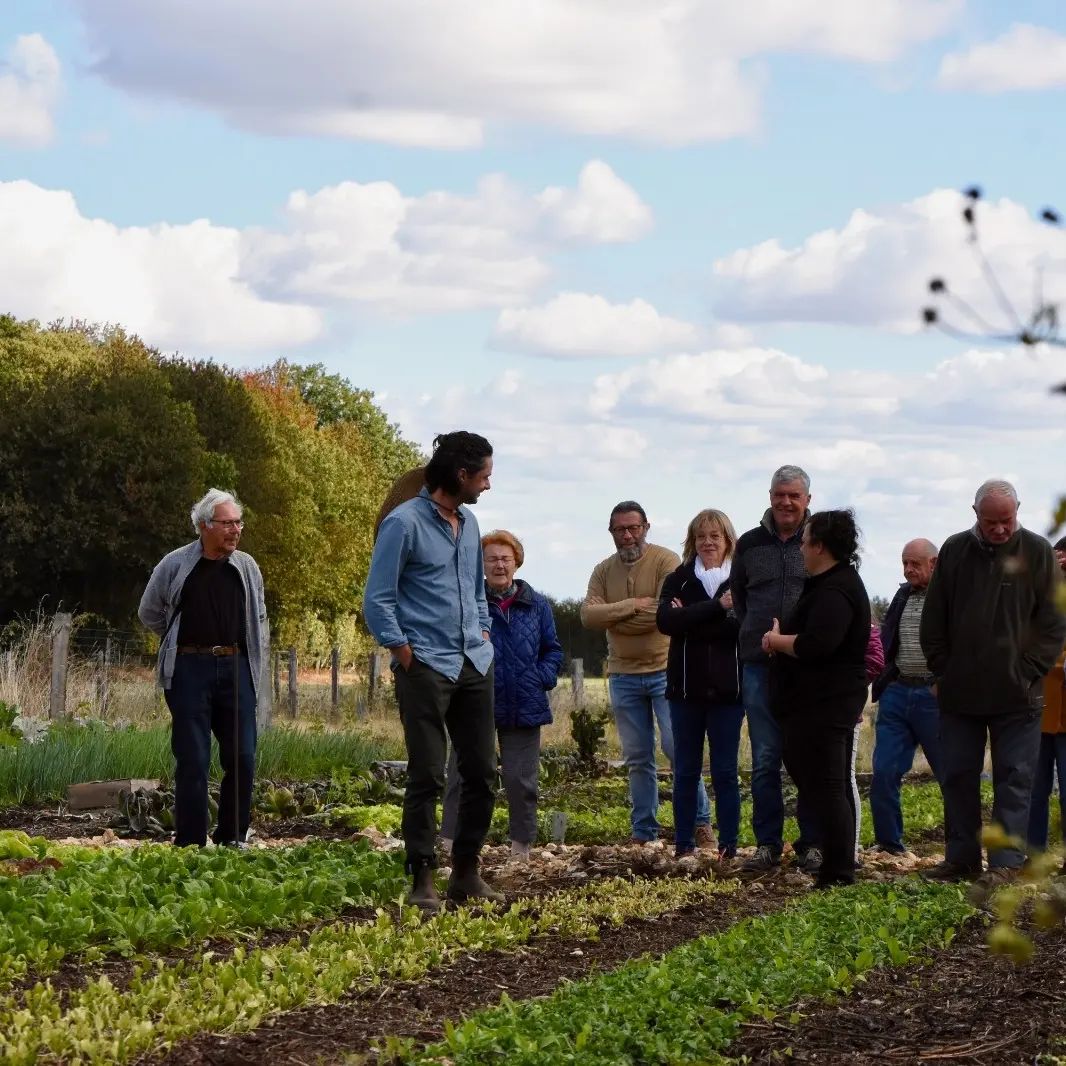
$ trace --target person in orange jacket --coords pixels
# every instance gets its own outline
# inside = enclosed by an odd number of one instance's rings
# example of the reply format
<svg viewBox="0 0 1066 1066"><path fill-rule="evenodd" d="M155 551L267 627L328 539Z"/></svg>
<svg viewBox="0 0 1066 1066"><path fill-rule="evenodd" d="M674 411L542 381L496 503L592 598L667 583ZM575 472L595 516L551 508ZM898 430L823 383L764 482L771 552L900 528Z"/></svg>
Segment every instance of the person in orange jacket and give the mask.
<svg viewBox="0 0 1066 1066"><path fill-rule="evenodd" d="M1058 778L1059 801L1062 827L1066 832L1066 674L1064 668L1066 653L1065 648L1044 681L1044 703L1039 754L1034 777L1027 836L1030 853L1046 850L1048 841L1049 804L1054 779ZM1066 537L1062 537L1053 546L1057 563L1066 575Z"/></svg>

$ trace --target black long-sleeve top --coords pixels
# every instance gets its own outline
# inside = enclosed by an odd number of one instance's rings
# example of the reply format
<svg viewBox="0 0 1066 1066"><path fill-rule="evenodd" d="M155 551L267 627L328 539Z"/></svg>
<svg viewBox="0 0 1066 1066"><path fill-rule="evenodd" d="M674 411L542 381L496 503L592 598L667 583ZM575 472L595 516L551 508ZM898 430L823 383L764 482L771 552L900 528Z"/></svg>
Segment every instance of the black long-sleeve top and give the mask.
<svg viewBox="0 0 1066 1066"><path fill-rule="evenodd" d="M870 606L867 591L857 571L849 563L838 563L829 570L807 579L791 619L781 632L795 635L794 656L778 653L773 657L770 675L771 709L779 719L801 714L817 717L819 721L850 727L854 725L866 702L865 654L870 633Z"/></svg>

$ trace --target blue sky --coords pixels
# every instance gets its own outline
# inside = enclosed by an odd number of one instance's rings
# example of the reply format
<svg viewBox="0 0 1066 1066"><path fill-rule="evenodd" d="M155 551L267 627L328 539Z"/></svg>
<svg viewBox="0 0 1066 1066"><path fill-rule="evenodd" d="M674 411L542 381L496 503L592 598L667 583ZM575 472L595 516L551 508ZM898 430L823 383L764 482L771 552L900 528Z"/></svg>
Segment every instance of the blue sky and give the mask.
<svg viewBox="0 0 1066 1066"><path fill-rule="evenodd" d="M980 216L984 244L1004 284L1026 311L1038 264L1052 298L1063 292L1064 237L1031 221L1034 209L1065 199L1066 18L1060 4L932 0L689 2L554 0L517 4L246 0L8 0L0 16L0 192L5 311L46 319L62 315L121 321L161 348L251 366L279 357L324 363L374 391L407 433L425 445L442 429L480 428L497 446L497 483L479 506L482 527L508 526L527 541L526 577L556 595L581 595L590 567L610 550L605 521L613 501L635 495L652 514L652 538L676 546L689 516L704 506L723 506L742 530L759 520L772 468L793 461L812 473L816 506L855 505L867 539L865 574L872 593L889 594L898 579L898 550L912 535L939 539L966 524L973 488L988 475L1016 478L1027 524L1042 530L1062 480L1049 456L1063 437L1061 403L1045 391L1065 375L1060 351L1026 354L914 332L928 276L942 271L977 307L995 314L958 218L957 189L978 181L989 195Z"/></svg>

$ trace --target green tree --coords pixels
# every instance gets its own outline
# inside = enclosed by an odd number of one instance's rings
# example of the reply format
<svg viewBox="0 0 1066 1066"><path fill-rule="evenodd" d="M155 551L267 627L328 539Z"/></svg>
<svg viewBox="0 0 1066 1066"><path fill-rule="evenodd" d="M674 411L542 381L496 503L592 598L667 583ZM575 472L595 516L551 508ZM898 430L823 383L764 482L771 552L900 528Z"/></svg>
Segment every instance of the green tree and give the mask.
<svg viewBox="0 0 1066 1066"><path fill-rule="evenodd" d="M556 600L546 595L551 606L558 636L564 652L564 669L568 669L571 661L578 658L583 660L585 676L603 676L608 651L605 631L585 629L580 618L581 599Z"/></svg>
<svg viewBox="0 0 1066 1066"><path fill-rule="evenodd" d="M191 408L175 399L155 360L157 353L121 330L58 324L48 328L6 317L0 320L0 433L0 619L35 608L40 601L93 610L115 621L127 621L148 573L163 554L191 535L185 505L201 482L206 453Z"/></svg>

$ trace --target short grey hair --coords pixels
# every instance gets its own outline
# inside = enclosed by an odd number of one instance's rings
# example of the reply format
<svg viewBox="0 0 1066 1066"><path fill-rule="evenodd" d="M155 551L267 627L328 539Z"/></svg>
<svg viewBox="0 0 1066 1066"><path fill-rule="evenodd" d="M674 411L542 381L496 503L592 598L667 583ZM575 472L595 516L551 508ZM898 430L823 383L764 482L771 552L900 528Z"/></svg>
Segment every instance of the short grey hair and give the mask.
<svg viewBox="0 0 1066 1066"><path fill-rule="evenodd" d="M233 493L216 488L211 488L202 498L193 505L190 515L194 531L199 536L201 523L210 526L216 507L221 504L233 504L243 515L243 507Z"/></svg>
<svg viewBox="0 0 1066 1066"><path fill-rule="evenodd" d="M783 465L774 472L771 478L770 488L772 492L776 485L797 481L802 481L805 493L810 494L810 476L801 468L794 465Z"/></svg>
<svg viewBox="0 0 1066 1066"><path fill-rule="evenodd" d="M973 507L978 508L983 500L989 497L1004 497L1010 499L1017 505L1019 501L1017 493L1014 487L1010 482L1000 479L989 479L982 483L976 492Z"/></svg>

